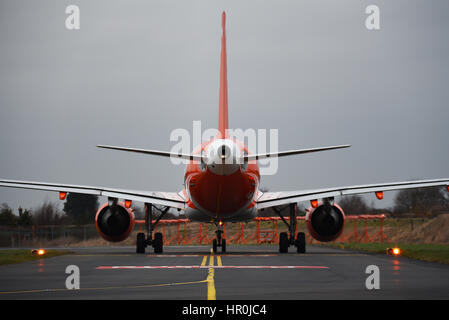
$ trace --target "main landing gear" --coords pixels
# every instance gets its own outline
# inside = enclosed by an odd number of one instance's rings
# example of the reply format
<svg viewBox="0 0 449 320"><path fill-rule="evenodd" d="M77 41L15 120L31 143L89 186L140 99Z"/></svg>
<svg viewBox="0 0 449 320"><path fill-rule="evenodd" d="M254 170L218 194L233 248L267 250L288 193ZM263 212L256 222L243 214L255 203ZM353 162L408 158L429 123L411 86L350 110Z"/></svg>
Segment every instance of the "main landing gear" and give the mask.
<svg viewBox="0 0 449 320"><path fill-rule="evenodd" d="M136 249L136 253L142 254L145 253L145 248L148 246L152 246L154 250L154 253L163 253L163 238L162 233L158 232L154 234L154 239L153 236L153 232L160 219L169 211L169 206L162 210L154 206L150 203L145 203L145 225L147 234L147 238L144 233L137 233ZM158 210L161 213L153 224L153 208Z"/></svg>
<svg viewBox="0 0 449 320"><path fill-rule="evenodd" d="M226 251L226 239L222 238L223 230L223 222L219 221L217 224L216 239L214 239L212 244L213 252L216 253L217 253L217 248L221 246L221 250L224 254Z"/></svg>
<svg viewBox="0 0 449 320"><path fill-rule="evenodd" d="M295 233L297 222L296 218L297 204L293 203L289 205L290 209L290 223L287 222L281 214L281 210L280 210L275 207L273 207L275 211L280 217L285 224L287 225L289 232L284 232L280 233L279 238L279 253L287 253L290 245L295 246L297 250L297 253L305 253L306 249L305 238L305 234L302 232L298 232L295 240Z"/></svg>

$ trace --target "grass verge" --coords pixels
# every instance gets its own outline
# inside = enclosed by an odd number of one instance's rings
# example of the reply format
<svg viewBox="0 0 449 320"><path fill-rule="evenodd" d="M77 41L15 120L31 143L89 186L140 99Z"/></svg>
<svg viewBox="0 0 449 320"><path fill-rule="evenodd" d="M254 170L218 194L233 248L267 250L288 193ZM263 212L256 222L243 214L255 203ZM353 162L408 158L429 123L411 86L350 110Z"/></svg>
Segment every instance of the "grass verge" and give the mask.
<svg viewBox="0 0 449 320"><path fill-rule="evenodd" d="M48 250L45 255L41 256L33 255L31 254L31 250L25 249L9 249L7 250L0 250L0 265L13 264L31 261L63 255L70 254L74 252L66 250Z"/></svg>
<svg viewBox="0 0 449 320"><path fill-rule="evenodd" d="M401 255L409 258L432 262L436 262L440 263L449 264L449 245L439 244L408 244L374 243L335 243L333 244L326 244L326 245L337 248L365 251L386 254L387 248L398 247L402 250Z"/></svg>

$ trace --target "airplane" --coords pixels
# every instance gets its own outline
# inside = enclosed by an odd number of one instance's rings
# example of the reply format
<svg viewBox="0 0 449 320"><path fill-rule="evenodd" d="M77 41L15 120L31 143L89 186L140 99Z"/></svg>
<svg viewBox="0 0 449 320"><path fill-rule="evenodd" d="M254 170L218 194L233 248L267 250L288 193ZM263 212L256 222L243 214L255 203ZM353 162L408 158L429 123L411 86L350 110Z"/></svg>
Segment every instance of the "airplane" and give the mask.
<svg viewBox="0 0 449 320"><path fill-rule="evenodd" d="M260 175L257 160L347 148L351 145L344 145L256 154L250 152L245 144L230 136L228 130L228 102L225 12L222 12L222 28L220 68L219 106L218 133L214 138L202 143L190 154L104 145L98 145L99 148L183 159L187 161L184 179L184 188L179 192L155 192L52 183L10 180L0 180L0 186L7 187L52 191L59 192L59 200L65 200L68 192L108 197L108 201L98 208L95 218L97 232L106 240L112 242L122 241L128 237L136 223L131 207L132 201L143 202L145 206L145 232L138 232L136 242L136 253L145 253L146 247L153 247L155 253L163 253L163 235L158 232L153 235L156 225L171 207L182 210L190 221L208 222L216 224L216 237L211 244L214 252L220 247L222 252L226 252L226 239L222 236L225 222L249 221L255 218L259 210L272 207L288 227L288 231L279 234L279 253L287 253L290 246L295 246L298 253L306 252L305 234L301 232L296 233L297 202L310 201L311 206L307 211L305 219L307 228L312 237L320 242L332 241L338 238L343 231L345 216L343 210L334 200L336 196L340 196L367 193L374 193L378 199L382 199L384 191L439 186L446 186L449 192L449 178L337 187L309 190L303 190L284 192L263 192L259 191ZM289 206L289 222L280 214L279 206ZM160 212L156 218L155 211Z"/></svg>

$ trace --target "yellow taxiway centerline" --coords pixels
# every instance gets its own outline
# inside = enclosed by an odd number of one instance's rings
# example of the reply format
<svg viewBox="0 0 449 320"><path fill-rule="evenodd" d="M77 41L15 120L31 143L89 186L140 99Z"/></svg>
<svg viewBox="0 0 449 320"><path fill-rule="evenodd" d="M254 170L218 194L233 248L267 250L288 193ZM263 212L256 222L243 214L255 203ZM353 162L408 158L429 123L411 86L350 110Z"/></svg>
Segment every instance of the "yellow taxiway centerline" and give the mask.
<svg viewBox="0 0 449 320"><path fill-rule="evenodd" d="M214 257L212 249L209 262L209 266L212 267L208 269L208 275L206 280L208 285L207 296L209 301L210 300L216 300L216 292L214 282L214 267L213 269L214 263Z"/></svg>

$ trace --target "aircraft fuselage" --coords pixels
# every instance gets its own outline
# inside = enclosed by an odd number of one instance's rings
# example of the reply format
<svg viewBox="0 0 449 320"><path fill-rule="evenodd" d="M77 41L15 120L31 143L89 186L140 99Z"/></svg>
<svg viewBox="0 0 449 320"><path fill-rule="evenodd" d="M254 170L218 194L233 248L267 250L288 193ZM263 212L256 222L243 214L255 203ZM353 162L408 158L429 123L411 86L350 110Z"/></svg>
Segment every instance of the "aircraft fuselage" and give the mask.
<svg viewBox="0 0 449 320"><path fill-rule="evenodd" d="M259 168L256 161L252 161L238 164L240 155L249 153L247 147L240 141L233 139L223 139L217 138L204 143L194 151L194 154L206 154L209 160L207 164L199 161L190 161L186 168L185 175L185 185L184 194L187 199L186 216L191 220L197 221L218 222L250 220L256 216L256 202L260 177Z"/></svg>

